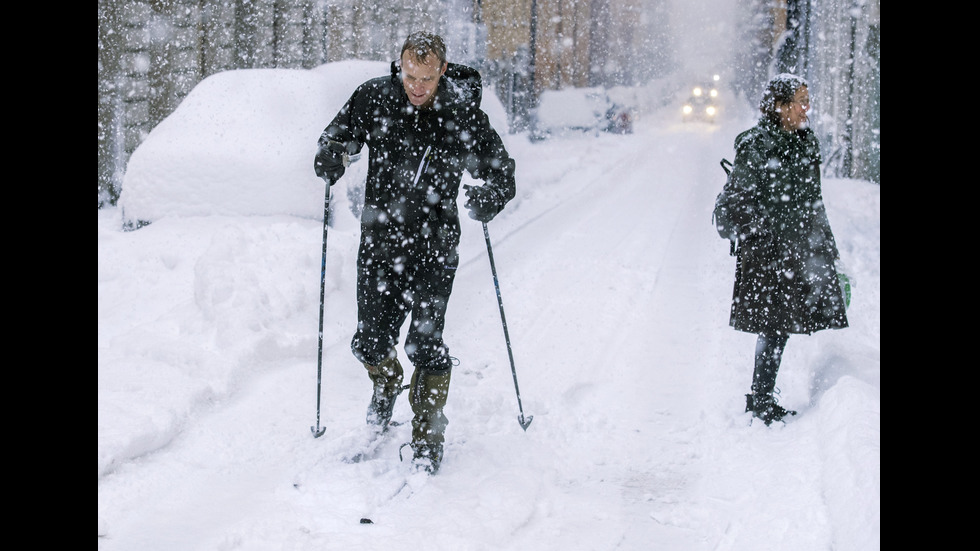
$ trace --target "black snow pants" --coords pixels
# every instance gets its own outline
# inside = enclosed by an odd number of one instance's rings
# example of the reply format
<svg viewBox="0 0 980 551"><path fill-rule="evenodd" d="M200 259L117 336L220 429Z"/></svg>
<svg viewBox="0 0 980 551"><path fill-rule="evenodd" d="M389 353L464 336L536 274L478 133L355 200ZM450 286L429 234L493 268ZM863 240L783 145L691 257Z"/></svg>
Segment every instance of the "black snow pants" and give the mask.
<svg viewBox="0 0 980 551"><path fill-rule="evenodd" d="M394 239L362 232L358 256L357 298L358 324L351 345L353 354L363 363L376 366L386 357L394 353L401 327L411 312L411 322L405 341L405 352L415 367L432 371L444 371L452 367L449 351L443 340L446 311L458 264L458 254L454 245L447 252L433 246L434 242L426 239Z"/></svg>

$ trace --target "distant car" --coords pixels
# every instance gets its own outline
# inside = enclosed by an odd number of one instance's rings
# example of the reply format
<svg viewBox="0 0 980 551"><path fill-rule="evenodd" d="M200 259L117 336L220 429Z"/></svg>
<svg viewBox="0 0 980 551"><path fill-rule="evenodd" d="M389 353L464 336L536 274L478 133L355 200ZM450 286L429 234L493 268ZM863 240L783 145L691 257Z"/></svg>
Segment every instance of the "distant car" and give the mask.
<svg viewBox="0 0 980 551"><path fill-rule="evenodd" d="M699 121L714 122L718 113L718 90L716 87L704 86L698 86L694 87L689 98L682 108L683 121Z"/></svg>

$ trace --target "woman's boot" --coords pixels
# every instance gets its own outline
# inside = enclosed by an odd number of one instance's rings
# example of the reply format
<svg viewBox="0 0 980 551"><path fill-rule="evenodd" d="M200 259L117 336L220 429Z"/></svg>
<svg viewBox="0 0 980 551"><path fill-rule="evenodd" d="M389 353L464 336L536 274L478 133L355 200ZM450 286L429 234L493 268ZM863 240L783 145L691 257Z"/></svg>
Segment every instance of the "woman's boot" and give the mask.
<svg viewBox="0 0 980 551"><path fill-rule="evenodd" d="M768 426L774 421L780 421L788 415L796 415L796 411L786 409L778 405L775 398L772 394L754 393L746 394L746 412L752 412L754 417L761 419Z"/></svg>
<svg viewBox="0 0 980 551"><path fill-rule="evenodd" d="M788 334L776 332L769 334L760 334L757 339L752 386L752 393L746 395L746 412L752 412L754 416L762 419L767 426L774 421L779 421L787 415L796 415L795 411L788 410L778 405L774 397L776 379L781 362L781 357L788 339Z"/></svg>

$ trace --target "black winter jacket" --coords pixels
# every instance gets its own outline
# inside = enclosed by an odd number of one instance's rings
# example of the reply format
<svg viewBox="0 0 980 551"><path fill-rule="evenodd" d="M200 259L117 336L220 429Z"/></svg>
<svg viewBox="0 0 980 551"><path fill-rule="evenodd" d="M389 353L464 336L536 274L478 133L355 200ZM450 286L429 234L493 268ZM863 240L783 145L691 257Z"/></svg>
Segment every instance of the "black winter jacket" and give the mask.
<svg viewBox="0 0 980 551"><path fill-rule="evenodd" d="M735 329L755 333L783 332L808 334L823 329L848 327L844 304L834 264L839 255L826 213L821 191L819 142L810 128L795 132L784 131L775 122L764 120L735 139L736 155L727 189L737 203L732 216L741 227L730 322Z"/></svg>
<svg viewBox="0 0 980 551"><path fill-rule="evenodd" d="M321 136L319 142L321 148L330 140L345 143L350 154L358 153L366 144L370 153L364 207L361 218L362 234L374 239L428 239L427 249L449 254L458 245L460 230L457 201L463 170L493 189L500 198L500 208L515 195L514 163L481 107L482 81L476 69L450 63L438 86L432 109L419 109L411 104L402 83L398 66L393 61L390 75L370 80L359 86Z"/></svg>

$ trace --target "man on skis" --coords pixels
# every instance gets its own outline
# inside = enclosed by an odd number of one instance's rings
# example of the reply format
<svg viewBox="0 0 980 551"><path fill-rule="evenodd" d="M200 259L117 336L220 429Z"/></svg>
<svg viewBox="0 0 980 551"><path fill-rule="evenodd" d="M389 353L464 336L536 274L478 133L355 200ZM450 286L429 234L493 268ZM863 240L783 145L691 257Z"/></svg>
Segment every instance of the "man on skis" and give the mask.
<svg viewBox="0 0 980 551"><path fill-rule="evenodd" d="M357 264L358 325L350 346L355 357L362 362L374 386L366 421L380 432L387 430L395 402L402 388L403 372L395 350L403 322L412 314L404 349L413 366L409 399L414 414L411 446L414 466L434 474L441 465L447 420L443 411L447 401L452 364L447 345L443 341L445 316L458 262L460 227L456 200L464 170L485 184L466 189L469 217L488 223L515 195L514 163L481 107L482 80L476 69L447 62L443 38L427 32L414 32L405 41L398 62L392 62L390 74L361 84L319 138L314 166L316 174L332 185L344 174L348 156L368 145L369 161Z"/></svg>

